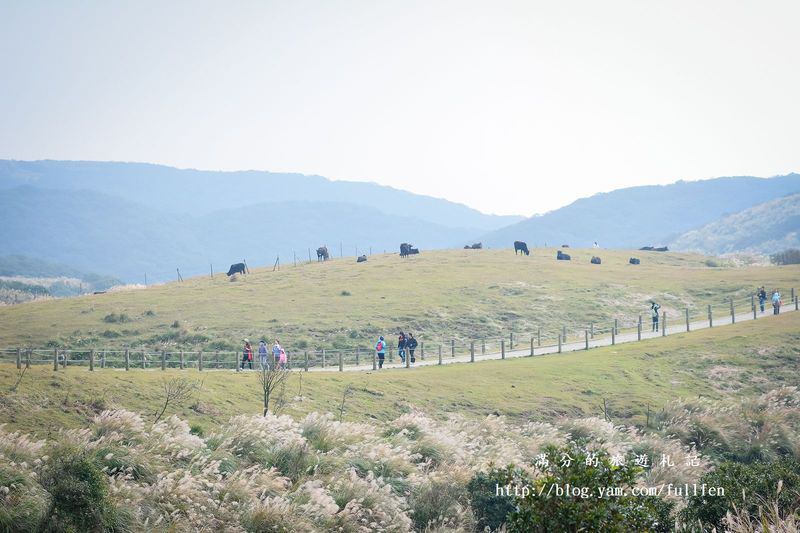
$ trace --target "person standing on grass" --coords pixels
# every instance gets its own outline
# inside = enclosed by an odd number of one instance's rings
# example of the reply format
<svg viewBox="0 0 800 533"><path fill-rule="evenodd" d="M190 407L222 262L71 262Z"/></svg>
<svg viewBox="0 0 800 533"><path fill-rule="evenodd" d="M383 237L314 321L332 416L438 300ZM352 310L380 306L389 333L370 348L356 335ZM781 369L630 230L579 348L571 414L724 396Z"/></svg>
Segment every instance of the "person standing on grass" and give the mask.
<svg viewBox="0 0 800 533"><path fill-rule="evenodd" d="M378 358L378 368L382 369L385 360L386 344L384 337L380 336L375 346L375 351Z"/></svg>
<svg viewBox="0 0 800 533"><path fill-rule="evenodd" d="M405 350L407 342L405 335L401 330L398 337L398 354L400 358L402 363L405 363Z"/></svg>
<svg viewBox="0 0 800 533"><path fill-rule="evenodd" d="M414 337L412 333L408 333L408 338L406 342L406 347L408 350L408 354L410 358L410 365L413 366L415 362L415 357L414 353L416 348L418 344L417 340Z"/></svg>
<svg viewBox="0 0 800 533"><path fill-rule="evenodd" d="M282 348L278 340L276 339L273 345L272 350L273 356L274 368L277 368L280 363L280 353Z"/></svg>
<svg viewBox="0 0 800 533"><path fill-rule="evenodd" d="M268 367L268 356L267 347L266 343L264 339L262 339L259 344L258 352L259 354L260 362L262 370Z"/></svg>
<svg viewBox="0 0 800 533"><path fill-rule="evenodd" d="M253 351L248 339L244 339L244 343L243 354L241 363L241 367L242 371L246 362L249 366L249 369L252 370Z"/></svg>
<svg viewBox="0 0 800 533"><path fill-rule="evenodd" d="M280 368L284 370L286 369L288 360L287 355L283 347L281 347L280 352L279 358Z"/></svg>
<svg viewBox="0 0 800 533"><path fill-rule="evenodd" d="M778 290L776 288L772 296L773 315L777 315L780 313L781 301L781 296Z"/></svg>
<svg viewBox="0 0 800 533"><path fill-rule="evenodd" d="M757 294L759 301L760 309L761 313L765 313L765 303L767 298L767 294L763 285L758 291Z"/></svg>
<svg viewBox="0 0 800 533"><path fill-rule="evenodd" d="M652 327L652 331L655 332L659 331L659 315L660 305L652 300L651 305Z"/></svg>

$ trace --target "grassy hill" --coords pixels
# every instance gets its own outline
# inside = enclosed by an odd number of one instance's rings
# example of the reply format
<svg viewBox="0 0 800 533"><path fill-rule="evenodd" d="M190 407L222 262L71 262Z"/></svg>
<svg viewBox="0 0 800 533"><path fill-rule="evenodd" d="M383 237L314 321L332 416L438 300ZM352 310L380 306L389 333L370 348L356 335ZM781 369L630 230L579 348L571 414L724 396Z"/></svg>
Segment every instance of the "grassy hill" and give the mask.
<svg viewBox="0 0 800 533"><path fill-rule="evenodd" d="M601 416L604 399L611 419L618 424L645 425L648 405L654 416L675 399L703 397L714 400L751 398L784 385L796 385L800 362L800 313L791 313L781 317L633 343L557 355L374 372L297 372L292 375L275 409L288 415L336 411L346 387L352 386L353 393L346 403L346 419L353 421L390 420L414 408L439 418L453 413L477 418L497 412L518 420L548 421L558 417ZM178 371L106 370L90 372L84 367L70 367L55 374L50 366L33 366L14 393L6 394L17 379L17 370L7 363L0 366L0 421L10 428L43 435L57 427L80 427L102 409L114 407L153 414L162 400L164 379L180 376L203 384L191 402L177 406L174 413L209 430L239 414L257 414L261 408L257 378L254 373Z"/></svg>
<svg viewBox="0 0 800 533"><path fill-rule="evenodd" d="M695 316L704 316L708 303L725 313L728 298L750 297L755 286L778 287L785 291L800 284L800 266L772 267L709 267L705 256L688 254L636 252L643 264L636 266L628 265L629 251L571 249L572 262L556 262L554 249L536 249L530 257L515 256L511 250L463 250L428 252L404 260L393 254L372 255L366 263L357 264L351 259L298 265L284 264L280 270L258 269L233 281L221 274L134 290L35 303L0 310L0 347L30 346L111 347L134 346L195 349L238 349L243 338L279 338L288 349L370 347L378 334L393 335L400 329L412 332L429 344L456 339L498 338L513 331L522 338L540 329L550 340L566 325L570 332L581 331L591 322L607 330L613 320L632 321L646 312L649 299L657 299L672 317L679 317L687 305ZM603 265L588 264L592 254L602 255Z"/></svg>
<svg viewBox="0 0 800 533"><path fill-rule="evenodd" d="M771 254L791 248L800 248L800 193L766 202L734 214L728 215L702 227L683 234L669 245L676 250L688 250L714 254L719 254L737 251L747 251L767 254Z"/></svg>

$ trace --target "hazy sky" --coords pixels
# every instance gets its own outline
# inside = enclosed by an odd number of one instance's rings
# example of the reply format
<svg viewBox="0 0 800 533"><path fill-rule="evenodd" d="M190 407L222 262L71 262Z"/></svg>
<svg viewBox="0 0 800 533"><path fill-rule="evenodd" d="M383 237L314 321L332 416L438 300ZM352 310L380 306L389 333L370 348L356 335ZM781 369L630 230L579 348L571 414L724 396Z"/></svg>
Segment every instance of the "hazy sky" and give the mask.
<svg viewBox="0 0 800 533"><path fill-rule="evenodd" d="M335 179L366 180L465 203L486 212L529 214L551 210L579 197L626 186L742 174L767 176L800 170L800 2L662 1L413 1L157 2L0 0L0 158L141 161L204 169L258 169L322 174Z"/></svg>

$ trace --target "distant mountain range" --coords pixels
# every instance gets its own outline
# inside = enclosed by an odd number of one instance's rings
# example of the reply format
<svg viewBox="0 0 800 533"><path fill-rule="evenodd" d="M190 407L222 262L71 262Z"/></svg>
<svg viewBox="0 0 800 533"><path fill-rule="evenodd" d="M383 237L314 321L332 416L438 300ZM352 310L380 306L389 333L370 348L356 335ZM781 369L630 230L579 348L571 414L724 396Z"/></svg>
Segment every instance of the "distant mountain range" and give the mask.
<svg viewBox="0 0 800 533"><path fill-rule="evenodd" d="M591 246L595 241L606 248L637 248L642 246L667 244L686 232L709 223L727 214L732 214L767 201L800 191L800 174L791 174L768 179L752 177L729 177L689 182L683 181L668 185L631 187L580 199L567 206L537 217L533 217L500 229L489 232L478 239L488 246L507 246L515 240L523 240L535 246L568 244L574 247Z"/></svg>
<svg viewBox="0 0 800 533"><path fill-rule="evenodd" d="M682 250L699 251L712 254L719 254L743 251L759 253L770 255L791 248L800 249L800 193L768 201L734 214L725 216L700 228L687 232L670 243L671 247Z"/></svg>
<svg viewBox="0 0 800 533"><path fill-rule="evenodd" d="M602 247L635 248L646 245L690 246L681 236L729 215L800 191L800 174L771 178L737 177L622 189L581 199L563 208L532 218L486 215L463 205L373 184L328 180L322 177L249 171L225 172L182 170L150 164L46 161L26 162L0 160L0 254L18 254L66 264L79 270L117 277L130 282L175 280L179 268L183 277L224 270L232 263L246 259L251 266L272 264L279 255L282 264L304 259L320 245L327 245L333 256L397 250L400 242L410 242L423 249L460 247L481 240L486 247L510 247L514 240L526 240L530 246L557 245L588 246L596 240ZM782 227L761 228L769 234L783 231ZM784 206L791 213L796 203Z"/></svg>

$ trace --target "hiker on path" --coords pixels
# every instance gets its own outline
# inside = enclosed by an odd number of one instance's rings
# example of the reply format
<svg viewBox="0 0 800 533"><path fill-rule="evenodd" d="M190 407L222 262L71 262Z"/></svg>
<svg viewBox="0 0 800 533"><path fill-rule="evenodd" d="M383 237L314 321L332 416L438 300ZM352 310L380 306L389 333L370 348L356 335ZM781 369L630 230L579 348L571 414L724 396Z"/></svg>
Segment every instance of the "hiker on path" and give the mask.
<svg viewBox="0 0 800 533"><path fill-rule="evenodd" d="M767 298L767 294L763 285L758 291L757 294L759 301L760 309L761 313L765 313L765 303Z"/></svg>
<svg viewBox="0 0 800 533"><path fill-rule="evenodd" d="M659 311L661 306L652 300L651 305L652 327L652 331L655 332L659 331Z"/></svg>
<svg viewBox="0 0 800 533"><path fill-rule="evenodd" d="M405 350L407 342L405 334L401 330L398 337L398 354L400 358L402 363L405 363Z"/></svg>
<svg viewBox="0 0 800 533"><path fill-rule="evenodd" d="M274 364L274 368L277 368L280 363L280 355L282 348L278 340L276 339L272 347L273 358Z"/></svg>
<svg viewBox="0 0 800 533"><path fill-rule="evenodd" d="M282 347L281 346L279 358L280 368L285 370L287 367L288 358L284 348Z"/></svg>
<svg viewBox="0 0 800 533"><path fill-rule="evenodd" d="M266 343L264 339L262 339L259 344L258 352L259 354L260 362L262 370L268 367L268 356L267 347Z"/></svg>
<svg viewBox="0 0 800 533"><path fill-rule="evenodd" d="M241 367L242 371L246 362L249 366L249 369L252 370L253 351L248 339L244 339L244 345L242 355Z"/></svg>
<svg viewBox="0 0 800 533"><path fill-rule="evenodd" d="M410 361L410 365L413 366L415 362L415 350L418 344L417 340L414 337L412 333L409 333L406 342L406 347L409 353Z"/></svg>
<svg viewBox="0 0 800 533"><path fill-rule="evenodd" d="M384 337L380 336L375 346L375 350L378 358L378 368L382 369L385 360L386 344Z"/></svg>
<svg viewBox="0 0 800 533"><path fill-rule="evenodd" d="M781 303L781 296L778 290L776 289L773 294L772 297L773 314L777 316L780 312Z"/></svg>

